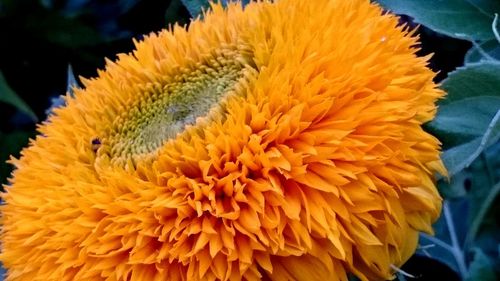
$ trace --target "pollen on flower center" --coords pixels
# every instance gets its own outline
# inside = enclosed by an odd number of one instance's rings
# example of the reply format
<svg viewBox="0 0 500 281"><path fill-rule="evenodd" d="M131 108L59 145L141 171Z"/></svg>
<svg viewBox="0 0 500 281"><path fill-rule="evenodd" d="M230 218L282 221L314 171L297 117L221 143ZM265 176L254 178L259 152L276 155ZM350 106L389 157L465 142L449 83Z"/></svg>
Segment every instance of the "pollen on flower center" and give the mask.
<svg viewBox="0 0 500 281"><path fill-rule="evenodd" d="M247 60L237 50L222 50L205 61L194 64L192 68L184 69L167 83L153 85L144 93L139 93L140 97L133 103L131 107L116 118L108 137L108 150L113 161L123 163L123 160L130 159L153 152L157 149L166 141L173 138L179 133L183 131L186 125L191 125L195 123L197 118L205 116L213 109L217 107L222 99L243 76L243 70L247 64Z"/></svg>

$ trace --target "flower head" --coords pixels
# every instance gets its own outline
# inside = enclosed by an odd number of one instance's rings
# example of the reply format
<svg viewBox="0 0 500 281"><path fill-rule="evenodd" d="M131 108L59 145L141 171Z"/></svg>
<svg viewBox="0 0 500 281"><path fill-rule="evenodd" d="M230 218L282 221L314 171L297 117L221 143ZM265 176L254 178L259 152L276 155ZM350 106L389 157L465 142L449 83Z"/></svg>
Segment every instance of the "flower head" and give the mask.
<svg viewBox="0 0 500 281"><path fill-rule="evenodd" d="M3 197L0 260L8 270L7 280L346 280L350 271L363 280L391 279L394 266L401 266L415 250L419 231L432 232L431 223L440 215L441 201L433 181L434 172L446 173L439 159L439 142L420 127L435 115L435 101L443 95L432 81L434 73L426 67L428 57L417 57L417 39L392 16L367 0L282 0L274 3L229 4L227 9L215 4L203 19L194 20L187 29L178 26L145 37L131 54L118 56L117 62L109 62L98 78L84 81L85 89L76 89L74 97L66 97L66 106L58 109L39 129L40 134L14 163L17 168Z"/></svg>

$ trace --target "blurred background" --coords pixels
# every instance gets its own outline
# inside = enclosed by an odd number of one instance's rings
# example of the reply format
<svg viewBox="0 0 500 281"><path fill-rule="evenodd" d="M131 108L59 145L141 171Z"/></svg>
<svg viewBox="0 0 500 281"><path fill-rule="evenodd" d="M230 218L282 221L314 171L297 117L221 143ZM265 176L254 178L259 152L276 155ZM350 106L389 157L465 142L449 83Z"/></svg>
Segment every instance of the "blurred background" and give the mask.
<svg viewBox="0 0 500 281"><path fill-rule="evenodd" d="M132 38L141 39L142 35L162 29L173 23L186 24L191 16L180 0L167 1L149 1L127 0L104 1L86 0L0 0L0 148L0 178L2 183L6 183L11 167L4 162L12 154L17 157L19 151L35 133L36 123L44 121L52 104L58 102L57 97L66 93L69 83L78 83L78 77L95 77L98 69L103 69L105 62L105 58L114 59L118 53L130 52L133 48Z"/></svg>

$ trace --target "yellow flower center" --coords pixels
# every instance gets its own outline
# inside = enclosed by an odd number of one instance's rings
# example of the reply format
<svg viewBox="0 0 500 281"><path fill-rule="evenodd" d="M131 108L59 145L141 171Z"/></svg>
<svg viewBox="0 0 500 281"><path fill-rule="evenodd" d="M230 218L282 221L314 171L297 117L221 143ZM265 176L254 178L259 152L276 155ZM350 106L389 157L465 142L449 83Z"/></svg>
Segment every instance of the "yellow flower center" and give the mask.
<svg viewBox="0 0 500 281"><path fill-rule="evenodd" d="M207 116L211 110L218 107L223 97L232 90L234 86L243 76L243 69L252 61L238 50L232 49L219 50L202 62L194 63L192 67L181 69L179 74L170 79L165 83L157 83L150 85L144 93L138 93L141 97L136 99L132 105L115 119L107 140L102 144L108 146L106 150L114 163L123 163L128 159L136 160L138 156L143 156L155 151L168 140L176 137L178 133L182 132L187 125L195 124L197 118Z"/></svg>

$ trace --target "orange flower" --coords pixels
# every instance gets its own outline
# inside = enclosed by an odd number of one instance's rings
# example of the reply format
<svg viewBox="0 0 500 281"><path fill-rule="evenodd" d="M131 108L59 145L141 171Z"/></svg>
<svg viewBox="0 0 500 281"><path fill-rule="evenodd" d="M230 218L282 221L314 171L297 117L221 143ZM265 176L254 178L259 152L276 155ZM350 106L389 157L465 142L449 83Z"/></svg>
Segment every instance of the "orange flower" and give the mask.
<svg viewBox="0 0 500 281"><path fill-rule="evenodd" d="M433 173L446 173L439 158L439 142L420 127L434 117L436 108L434 102L443 95L432 81L434 73L426 67L428 57L417 58L417 39L392 16L367 0L283 0L276 3L261 2L249 4L244 10L235 2L225 9L216 4L203 20L194 20L187 30L179 27L147 36L130 55L119 55L117 62L109 62L98 78L85 81L85 89L76 90L75 97L66 97L66 105L39 128L40 134L13 164L17 167L3 197L0 260L8 270L7 280L346 280L350 271L363 280L392 279L394 266L401 266L415 250L419 231L432 232L431 223L440 215L441 201L433 182Z"/></svg>

